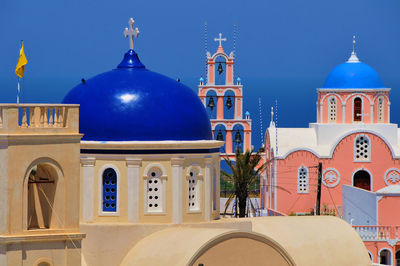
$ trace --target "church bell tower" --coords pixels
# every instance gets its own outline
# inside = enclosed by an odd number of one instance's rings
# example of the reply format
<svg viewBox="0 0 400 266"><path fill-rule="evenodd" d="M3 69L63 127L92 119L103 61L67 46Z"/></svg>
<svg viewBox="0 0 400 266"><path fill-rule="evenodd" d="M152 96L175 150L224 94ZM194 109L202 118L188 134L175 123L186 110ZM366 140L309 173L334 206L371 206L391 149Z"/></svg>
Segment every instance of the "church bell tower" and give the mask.
<svg viewBox="0 0 400 266"><path fill-rule="evenodd" d="M250 113L247 111L243 117L243 87L239 76L234 82L234 50L228 56L223 49L222 42L227 41L227 38L223 38L220 32L219 37L213 39L219 44L217 50L212 56L210 52L206 52L207 60L206 62L207 66L206 80L200 77L200 83L198 86L198 94L206 109L211 121L213 136L215 140L225 141L225 145L221 147L221 155L233 155L236 149L245 150L251 149L251 124Z"/></svg>

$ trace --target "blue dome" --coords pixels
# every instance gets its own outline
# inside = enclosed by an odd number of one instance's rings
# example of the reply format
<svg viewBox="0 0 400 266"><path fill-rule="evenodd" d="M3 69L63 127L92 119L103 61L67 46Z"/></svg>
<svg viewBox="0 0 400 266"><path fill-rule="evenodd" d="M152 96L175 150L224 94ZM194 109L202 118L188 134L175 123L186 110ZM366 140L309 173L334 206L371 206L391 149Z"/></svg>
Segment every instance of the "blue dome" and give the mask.
<svg viewBox="0 0 400 266"><path fill-rule="evenodd" d="M346 62L335 67L331 72L325 81L323 88L384 88L384 85L381 80L377 72L371 67L364 63L360 62L352 63L354 62Z"/></svg>
<svg viewBox="0 0 400 266"><path fill-rule="evenodd" d="M212 136L210 122L204 106L194 91L181 83L160 74L147 70L133 50L129 50L125 55L123 60L116 69L98 75L85 81L75 87L65 96L63 103L70 104L80 104L80 130L84 135L82 140L105 141L152 141L175 140L179 141L190 140L211 140Z"/></svg>

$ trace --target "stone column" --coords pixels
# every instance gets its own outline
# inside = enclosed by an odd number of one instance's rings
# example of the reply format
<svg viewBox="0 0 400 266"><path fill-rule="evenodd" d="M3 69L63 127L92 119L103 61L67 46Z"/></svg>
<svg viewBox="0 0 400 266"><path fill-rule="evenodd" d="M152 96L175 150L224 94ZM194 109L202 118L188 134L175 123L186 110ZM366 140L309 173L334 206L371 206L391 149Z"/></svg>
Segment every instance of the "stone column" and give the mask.
<svg viewBox="0 0 400 266"><path fill-rule="evenodd" d="M139 187L140 181L139 183L140 178L139 176L142 160L137 158L126 158L126 163L128 171L127 177L128 189L128 200L127 204L128 208L128 222L136 223L139 222L139 194L140 192Z"/></svg>
<svg viewBox="0 0 400 266"><path fill-rule="evenodd" d="M83 179L83 200L82 198L83 206L83 222L89 222L93 221L94 217L94 169L96 158L81 158L82 169Z"/></svg>
<svg viewBox="0 0 400 266"><path fill-rule="evenodd" d="M182 189L183 189L182 185L183 181L183 166L184 158L173 158L171 159L172 171L172 222L175 224L181 224L183 219L182 216L183 209L182 208L183 204L182 199L183 201L183 195L182 197L183 192Z"/></svg>
<svg viewBox="0 0 400 266"><path fill-rule="evenodd" d="M211 176L211 172L212 158L205 158L205 165L204 184L204 199L205 207L204 205L205 220L210 222L211 218L211 203L212 191L211 182L212 184Z"/></svg>

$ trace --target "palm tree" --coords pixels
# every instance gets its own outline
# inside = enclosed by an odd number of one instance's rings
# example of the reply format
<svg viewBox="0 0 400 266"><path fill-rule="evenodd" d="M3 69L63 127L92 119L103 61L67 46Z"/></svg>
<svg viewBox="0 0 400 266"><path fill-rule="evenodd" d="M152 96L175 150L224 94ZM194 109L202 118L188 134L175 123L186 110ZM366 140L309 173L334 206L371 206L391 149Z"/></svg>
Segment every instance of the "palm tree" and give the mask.
<svg viewBox="0 0 400 266"><path fill-rule="evenodd" d="M258 181L259 183L261 173L265 170L269 163L270 162L266 162L262 163L262 154L265 150L261 148L253 155L253 149L243 152L242 153L240 149L236 149L235 154L235 160L233 161L228 157L223 158L228 165L232 173L233 174L229 174L222 170L221 171L222 178L225 178L227 181L232 183L234 187L234 191L229 197L226 203L225 213L231 201L235 198L238 200L234 203L239 205L239 217L245 217L247 212L246 208L249 197L250 188L254 186ZM255 209L251 201L250 202L251 211L255 214ZM235 208L235 213L237 212L237 208Z"/></svg>

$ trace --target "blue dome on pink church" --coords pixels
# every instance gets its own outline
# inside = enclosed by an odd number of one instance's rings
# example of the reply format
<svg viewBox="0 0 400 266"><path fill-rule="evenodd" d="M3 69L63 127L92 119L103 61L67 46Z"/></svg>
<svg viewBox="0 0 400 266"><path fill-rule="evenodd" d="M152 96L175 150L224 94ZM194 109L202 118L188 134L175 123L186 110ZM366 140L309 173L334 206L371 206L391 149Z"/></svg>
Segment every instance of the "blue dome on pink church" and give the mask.
<svg viewBox="0 0 400 266"><path fill-rule="evenodd" d="M373 68L366 64L359 61L354 52L353 52L349 60L344 63L339 65L333 69L325 81L323 88L384 88L384 84L378 74Z"/></svg>
<svg viewBox="0 0 400 266"><path fill-rule="evenodd" d="M178 141L211 140L212 136L210 122L204 106L193 90L183 84L165 76L148 70L140 61L135 51L131 49L125 54L124 58L117 68L88 79L75 87L65 96L63 103L70 104L80 104L80 130L84 135L82 140L103 141L164 141L171 140Z"/></svg>

